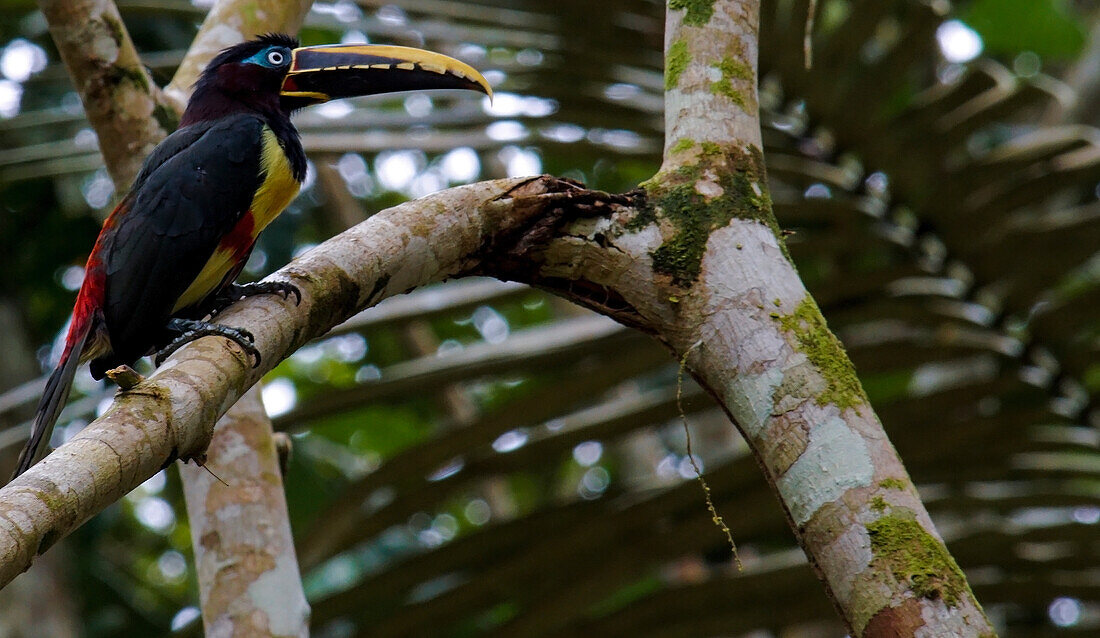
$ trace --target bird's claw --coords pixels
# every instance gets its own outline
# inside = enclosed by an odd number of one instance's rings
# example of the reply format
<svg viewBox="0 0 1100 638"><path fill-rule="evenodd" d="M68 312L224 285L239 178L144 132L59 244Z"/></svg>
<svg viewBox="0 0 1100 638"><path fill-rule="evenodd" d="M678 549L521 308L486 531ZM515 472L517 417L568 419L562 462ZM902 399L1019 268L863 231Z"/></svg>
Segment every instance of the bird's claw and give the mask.
<svg viewBox="0 0 1100 638"><path fill-rule="evenodd" d="M265 294L277 294L286 301L292 294L295 298L295 306L300 305L302 298L299 288L293 284L281 281L262 281L243 284L231 284L217 294L204 310L211 317L216 316L237 301L249 297Z"/></svg>
<svg viewBox="0 0 1100 638"><path fill-rule="evenodd" d="M246 329L227 326L200 321L185 319L175 318L170 320L167 326L169 330L179 332L178 336L157 352L154 358L155 365L159 367L167 358L182 346L204 336L220 336L230 340L237 344L249 357L254 359L253 368L259 367L261 360L261 354L254 344L256 339L253 334Z"/></svg>
<svg viewBox="0 0 1100 638"><path fill-rule="evenodd" d="M296 285L282 281L262 281L232 286L231 293L235 299L253 296L263 294L278 294L286 301L292 294L295 298L295 304L300 305L302 298L300 290Z"/></svg>

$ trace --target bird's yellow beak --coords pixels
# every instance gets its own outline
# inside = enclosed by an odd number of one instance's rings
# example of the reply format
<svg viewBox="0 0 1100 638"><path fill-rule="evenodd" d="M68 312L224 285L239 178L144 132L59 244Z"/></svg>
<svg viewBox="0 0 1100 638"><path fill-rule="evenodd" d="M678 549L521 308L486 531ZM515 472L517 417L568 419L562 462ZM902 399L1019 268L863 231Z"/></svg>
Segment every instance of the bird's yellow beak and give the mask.
<svg viewBox="0 0 1100 638"><path fill-rule="evenodd" d="M462 89L479 91L492 97L492 89L484 77L472 67L449 56L410 47L356 44L352 45L326 45L297 48L292 51L292 61L281 88L281 95L296 106L305 106L339 98L415 90L440 89Z"/></svg>

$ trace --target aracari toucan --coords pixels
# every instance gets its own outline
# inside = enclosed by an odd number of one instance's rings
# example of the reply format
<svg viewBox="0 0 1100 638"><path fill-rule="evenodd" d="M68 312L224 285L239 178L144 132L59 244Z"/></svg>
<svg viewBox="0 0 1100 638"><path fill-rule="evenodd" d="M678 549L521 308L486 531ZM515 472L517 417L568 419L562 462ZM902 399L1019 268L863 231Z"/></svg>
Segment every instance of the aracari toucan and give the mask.
<svg viewBox="0 0 1100 638"><path fill-rule="evenodd" d="M78 363L90 360L91 375L99 380L113 367L131 363L159 348L157 363L180 345L203 335L221 335L234 341L259 362L250 333L202 320L238 298L259 293L301 294L291 285L272 282L239 286L233 283L249 256L259 233L295 198L306 171L306 156L289 114L297 109L337 98L422 89L472 89L492 95L487 81L473 68L448 56L406 47L365 45L331 45L300 48L293 37L272 33L227 49L212 60L197 82L178 129L153 150L130 189L105 222L88 259L60 362L50 377L34 418L31 436L20 457L16 477L43 457L54 425L68 395Z"/></svg>

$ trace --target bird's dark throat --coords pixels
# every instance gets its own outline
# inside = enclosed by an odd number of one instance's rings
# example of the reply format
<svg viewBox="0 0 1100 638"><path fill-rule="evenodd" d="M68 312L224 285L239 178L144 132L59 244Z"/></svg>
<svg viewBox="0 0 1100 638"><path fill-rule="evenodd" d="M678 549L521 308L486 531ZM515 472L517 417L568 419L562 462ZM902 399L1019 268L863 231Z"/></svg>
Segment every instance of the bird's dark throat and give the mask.
<svg viewBox="0 0 1100 638"><path fill-rule="evenodd" d="M249 91L227 91L205 76L196 86L195 91L180 122L181 127L218 120L230 115L243 114L253 114L262 119L277 137L288 159L294 179L300 182L304 180L307 168L306 158L298 132L291 122L289 114L282 106L278 96Z"/></svg>

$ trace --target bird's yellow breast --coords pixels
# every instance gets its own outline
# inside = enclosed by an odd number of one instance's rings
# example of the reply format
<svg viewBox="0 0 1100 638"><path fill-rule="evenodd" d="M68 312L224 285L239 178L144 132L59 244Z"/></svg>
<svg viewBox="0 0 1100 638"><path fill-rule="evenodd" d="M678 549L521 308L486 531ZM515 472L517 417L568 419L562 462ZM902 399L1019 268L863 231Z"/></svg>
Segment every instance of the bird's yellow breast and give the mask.
<svg viewBox="0 0 1100 638"><path fill-rule="evenodd" d="M251 210L254 218L254 230L253 239L276 217L280 214L299 192L300 184L295 178L288 158L273 131L265 125L263 132L261 167L265 177L253 198Z"/></svg>
<svg viewBox="0 0 1100 638"><path fill-rule="evenodd" d="M227 283L226 278L237 273L240 262L246 259L256 238L262 230L282 212L298 193L300 184L294 177L289 161L276 136L270 128L264 126L262 133L262 147L260 163L263 178L252 199L251 205L235 226L221 241L196 278L175 304L173 313L198 303Z"/></svg>

